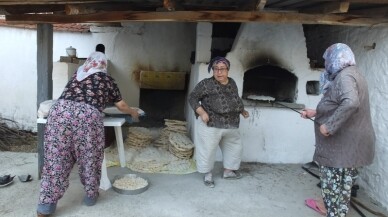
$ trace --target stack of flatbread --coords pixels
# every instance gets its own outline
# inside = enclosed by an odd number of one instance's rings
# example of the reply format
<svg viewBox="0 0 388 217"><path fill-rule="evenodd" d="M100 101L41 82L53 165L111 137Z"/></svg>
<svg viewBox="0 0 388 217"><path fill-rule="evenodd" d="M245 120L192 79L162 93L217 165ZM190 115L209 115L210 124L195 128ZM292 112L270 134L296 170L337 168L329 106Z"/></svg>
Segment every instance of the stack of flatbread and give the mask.
<svg viewBox="0 0 388 217"><path fill-rule="evenodd" d="M169 150L172 154L181 159L188 159L192 157L194 149L194 145L190 138L184 134L176 132L171 132L169 136L169 140L170 144L169 146Z"/></svg>
<svg viewBox="0 0 388 217"><path fill-rule="evenodd" d="M187 122L185 121L175 120L165 119L165 125L166 125L168 130L172 132L176 132L184 134L187 134L187 128L186 126Z"/></svg>
<svg viewBox="0 0 388 217"><path fill-rule="evenodd" d="M171 132L176 132L181 133L185 135L187 135L187 132L186 121L174 120L169 119L165 119L165 123L166 127L161 130L161 133L159 137L155 142L154 140L154 146L158 147L162 147L167 149L170 143L169 138Z"/></svg>
<svg viewBox="0 0 388 217"><path fill-rule="evenodd" d="M165 128L163 128L160 132L160 136L155 140L153 144L154 144L155 147L159 147L167 149L168 148L169 140L168 140L170 132L167 128L166 126Z"/></svg>
<svg viewBox="0 0 388 217"><path fill-rule="evenodd" d="M128 136L126 140L125 139L125 144L134 147L138 147L138 148L147 146L151 143L153 139L152 137L152 133L149 129L142 127L130 127L128 130Z"/></svg>

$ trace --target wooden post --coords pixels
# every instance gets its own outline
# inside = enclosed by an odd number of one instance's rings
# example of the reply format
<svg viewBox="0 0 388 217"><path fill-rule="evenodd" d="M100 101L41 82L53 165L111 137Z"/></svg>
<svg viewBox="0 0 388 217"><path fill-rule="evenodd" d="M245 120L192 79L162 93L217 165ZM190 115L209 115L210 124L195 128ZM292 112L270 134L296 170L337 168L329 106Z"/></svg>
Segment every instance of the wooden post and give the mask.
<svg viewBox="0 0 388 217"><path fill-rule="evenodd" d="M53 24L37 24L37 108L39 108L40 103L46 100L52 99L52 79L53 57ZM39 180L41 177L41 173L43 166L44 157L43 140L44 128L45 124L38 124L38 174Z"/></svg>

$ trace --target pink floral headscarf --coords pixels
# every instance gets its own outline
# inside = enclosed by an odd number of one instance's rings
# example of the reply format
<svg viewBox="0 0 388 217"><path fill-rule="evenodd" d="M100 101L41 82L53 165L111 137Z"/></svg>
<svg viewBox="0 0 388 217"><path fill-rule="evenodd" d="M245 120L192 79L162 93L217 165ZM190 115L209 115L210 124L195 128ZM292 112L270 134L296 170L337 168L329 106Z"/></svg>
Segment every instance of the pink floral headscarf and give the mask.
<svg viewBox="0 0 388 217"><path fill-rule="evenodd" d="M90 55L87 59L83 65L78 68L76 77L78 81L82 81L83 80L87 77L95 73L100 72L107 73L107 59L104 53L100 52L94 52L90 54Z"/></svg>

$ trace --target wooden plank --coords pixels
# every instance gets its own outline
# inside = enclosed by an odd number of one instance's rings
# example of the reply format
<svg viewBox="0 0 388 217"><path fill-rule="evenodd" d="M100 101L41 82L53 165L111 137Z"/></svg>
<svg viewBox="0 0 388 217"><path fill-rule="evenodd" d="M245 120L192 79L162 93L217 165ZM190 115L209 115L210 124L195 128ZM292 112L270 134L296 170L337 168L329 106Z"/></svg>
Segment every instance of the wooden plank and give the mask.
<svg viewBox="0 0 388 217"><path fill-rule="evenodd" d="M24 0L20 1L4 0L0 0L0 5L42 5L65 4L78 4L101 3L109 3L120 2L133 3L144 4L148 3L146 1L138 0L130 0L126 1L120 0L64 0ZM346 0L351 3L370 4L388 4L388 0ZM301 2L305 1L308 2L338 2L338 0L298 0ZM288 5L287 1L292 1L290 0L285 1L283 0L279 0L268 6L279 4L279 2L284 3ZM198 4L205 4L213 2L211 1L201 1L203 2Z"/></svg>
<svg viewBox="0 0 388 217"><path fill-rule="evenodd" d="M268 7L273 8L292 8L294 7L290 7L290 6L304 2L306 1L303 0L285 0L287 1L282 1L270 4L269 6L268 4ZM309 2L308 0L307 2Z"/></svg>
<svg viewBox="0 0 388 217"><path fill-rule="evenodd" d="M147 89L171 90L184 90L185 86L185 81L186 73L184 72L167 72L145 71L141 71L140 76L140 85L139 83L140 88Z"/></svg>
<svg viewBox="0 0 388 217"><path fill-rule="evenodd" d="M96 3L107 2L106 0L69 0L65 1L61 0L32 0L16 1L4 0L0 0L0 5L44 5L63 4L70 4L68 3L75 4Z"/></svg>
<svg viewBox="0 0 388 217"><path fill-rule="evenodd" d="M96 13L96 10L91 8L85 7L87 6L77 5L66 5L65 7L65 11L66 15L72 15L89 14Z"/></svg>
<svg viewBox="0 0 388 217"><path fill-rule="evenodd" d="M388 26L388 18L372 18L365 16L361 16L333 14L308 14L300 13L268 12L261 12L257 11L245 12L215 11L186 11L164 12L138 12L131 11L129 12L107 12L84 15L74 15L70 16L53 14L34 14L12 15L6 15L6 22L12 24L16 24L55 23L88 23L111 22L139 21L144 22L252 22L275 23L289 23L312 24L338 25L361 26Z"/></svg>
<svg viewBox="0 0 388 217"><path fill-rule="evenodd" d="M347 2L354 3L371 4L388 4L388 0L346 0ZM318 2L337 2L340 0L307 0L305 1Z"/></svg>
<svg viewBox="0 0 388 217"><path fill-rule="evenodd" d="M388 17L388 7L378 7L380 8L360 9L352 10L348 12L349 14L362 16L379 17Z"/></svg>
<svg viewBox="0 0 388 217"><path fill-rule="evenodd" d="M164 9L166 9L168 11L175 11L175 1L173 0L163 0L163 5Z"/></svg>
<svg viewBox="0 0 388 217"><path fill-rule="evenodd" d="M7 12L7 14L16 14L33 13L52 12L63 12L64 10L64 5L40 5L28 6L24 5L20 6L11 6L7 5L5 6L0 6L0 8L5 9L3 10Z"/></svg>
<svg viewBox="0 0 388 217"><path fill-rule="evenodd" d="M322 14L339 13L347 13L349 8L350 3L348 2L328 2L315 7L307 8L309 9L302 10L299 12L308 13L318 13Z"/></svg>
<svg viewBox="0 0 388 217"><path fill-rule="evenodd" d="M46 100L52 99L52 85L53 51L53 28L52 24L38 24L37 27L37 110L38 110L40 103ZM43 166L44 155L43 144L44 125L38 123L38 175L40 179L40 177Z"/></svg>
<svg viewBox="0 0 388 217"><path fill-rule="evenodd" d="M262 11L264 8L266 4L267 0L258 0L258 1L256 5L256 10Z"/></svg>

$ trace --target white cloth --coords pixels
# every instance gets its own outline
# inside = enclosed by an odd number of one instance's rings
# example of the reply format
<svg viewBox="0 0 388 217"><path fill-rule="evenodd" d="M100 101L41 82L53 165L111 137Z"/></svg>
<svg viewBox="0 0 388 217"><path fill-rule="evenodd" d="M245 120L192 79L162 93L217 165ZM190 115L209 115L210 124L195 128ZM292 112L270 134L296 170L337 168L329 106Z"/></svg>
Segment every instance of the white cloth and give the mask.
<svg viewBox="0 0 388 217"><path fill-rule="evenodd" d="M42 102L41 102L39 106L38 113L37 111L38 115L37 114L38 118L46 118L48 115L49 111L53 104L55 104L57 100L47 100Z"/></svg>
<svg viewBox="0 0 388 217"><path fill-rule="evenodd" d="M238 170L240 166L241 160L242 150L242 146L239 129L224 129L209 127L198 117L199 124L198 129L198 133L199 141L195 148L195 153L198 173L208 173L213 169L215 160L217 147L219 146L221 150L223 157L223 165L225 169Z"/></svg>
<svg viewBox="0 0 388 217"><path fill-rule="evenodd" d="M105 154L104 152L104 157L101 169L101 174L100 185L100 189L105 190L111 189L112 185L108 177L107 172L106 159Z"/></svg>

